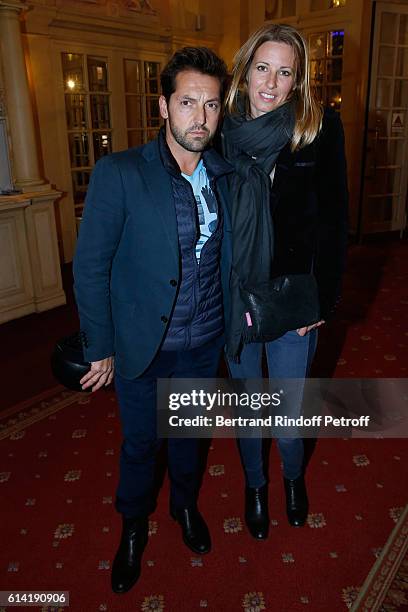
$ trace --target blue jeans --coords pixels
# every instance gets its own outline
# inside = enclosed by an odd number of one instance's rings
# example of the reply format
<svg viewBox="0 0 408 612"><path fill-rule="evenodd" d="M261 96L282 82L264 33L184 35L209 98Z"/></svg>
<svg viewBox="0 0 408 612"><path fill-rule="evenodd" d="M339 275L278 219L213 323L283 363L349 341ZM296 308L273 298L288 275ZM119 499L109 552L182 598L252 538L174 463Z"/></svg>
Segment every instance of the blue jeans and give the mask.
<svg viewBox="0 0 408 612"><path fill-rule="evenodd" d="M128 517L147 516L155 508L154 490L156 456L162 442L157 436L156 384L157 378L214 378L217 372L224 339L221 337L200 347L185 351L161 351L143 375L135 379L125 379L116 373L115 386L119 404L123 436L120 460L120 475L116 498L116 510ZM168 439L168 467L171 486L170 495L172 505L177 508L191 507L196 503L198 495L199 479L199 439Z"/></svg>
<svg viewBox="0 0 408 612"><path fill-rule="evenodd" d="M241 353L241 363L228 362L230 374L234 378L262 378L262 363L263 347L265 347L268 367L269 378L275 379L294 378L304 379L308 374L315 353L317 342L317 329L314 329L303 337L295 331L290 331L274 341L266 343L253 343L245 345ZM239 442L240 454L246 477L247 487L262 487L266 482L263 466L262 443L262 438L241 438ZM277 442L283 465L283 473L286 478L294 479L302 475L304 455L303 439L279 438ZM293 399L293 404L290 408L290 416L296 418L300 413L302 404L303 386L298 389L297 397Z"/></svg>

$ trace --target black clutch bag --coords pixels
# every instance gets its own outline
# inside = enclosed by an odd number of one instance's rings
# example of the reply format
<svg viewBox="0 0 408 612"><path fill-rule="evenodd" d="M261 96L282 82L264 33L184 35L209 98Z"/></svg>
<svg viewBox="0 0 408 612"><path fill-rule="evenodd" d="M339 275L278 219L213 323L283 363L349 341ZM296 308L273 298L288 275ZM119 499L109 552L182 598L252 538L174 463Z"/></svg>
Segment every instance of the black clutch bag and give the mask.
<svg viewBox="0 0 408 612"><path fill-rule="evenodd" d="M79 380L90 370L91 364L84 360L83 350L83 346L85 339L83 332L78 332L70 336L60 339L55 346L51 356L51 366L54 377L63 385L69 389L77 391L83 391Z"/></svg>
<svg viewBox="0 0 408 612"><path fill-rule="evenodd" d="M273 341L288 331L316 323L320 320L320 314L318 290L316 280L312 274L294 274L281 276L252 288L241 288L241 295L245 306L243 339L245 343Z"/></svg>

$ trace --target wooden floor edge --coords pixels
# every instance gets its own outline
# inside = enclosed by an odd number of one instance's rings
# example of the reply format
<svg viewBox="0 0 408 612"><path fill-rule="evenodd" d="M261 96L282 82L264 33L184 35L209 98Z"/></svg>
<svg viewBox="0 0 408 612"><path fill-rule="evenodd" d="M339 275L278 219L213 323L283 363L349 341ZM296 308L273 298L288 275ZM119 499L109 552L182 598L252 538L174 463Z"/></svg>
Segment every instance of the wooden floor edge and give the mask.
<svg viewBox="0 0 408 612"><path fill-rule="evenodd" d="M11 406L0 410L0 421L12 415L21 410L25 410L29 408L39 402L43 401L56 394L67 389L61 385L58 385L47 389L43 391L38 394Z"/></svg>
<svg viewBox="0 0 408 612"><path fill-rule="evenodd" d="M360 590L358 597L351 608L351 612L378 612L388 591L386 587L389 587L398 571L400 564L408 549L408 504L407 504L390 535L380 555L371 569ZM365 606L364 601L373 589L375 579L380 569L385 562L390 552L397 542L398 536L402 537L403 541L388 573L384 578L384 582L376 595L372 594L375 598L375 602L371 602L369 607ZM404 533L400 533L403 528L405 523L407 523L407 528Z"/></svg>
<svg viewBox="0 0 408 612"><path fill-rule="evenodd" d="M44 419L54 413L78 401L83 394L79 392L72 392L72 394L67 397L63 397L58 401L45 406L39 411L34 414L27 415L26 417L17 422L4 427L4 429L0 431L0 441L11 436ZM50 397L55 396L55 393L48 396ZM44 400L38 400L36 401L44 401Z"/></svg>

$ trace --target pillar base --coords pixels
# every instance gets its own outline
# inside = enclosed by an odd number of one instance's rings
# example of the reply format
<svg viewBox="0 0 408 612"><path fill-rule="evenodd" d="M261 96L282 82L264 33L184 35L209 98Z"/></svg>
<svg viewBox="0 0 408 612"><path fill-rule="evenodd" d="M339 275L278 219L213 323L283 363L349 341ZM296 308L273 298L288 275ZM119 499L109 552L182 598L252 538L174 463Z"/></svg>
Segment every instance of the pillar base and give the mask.
<svg viewBox="0 0 408 612"><path fill-rule="evenodd" d="M46 182L41 180L29 182L19 182L18 179L15 183L15 187L21 191L26 194L30 193L45 192L49 192L53 189L50 184Z"/></svg>

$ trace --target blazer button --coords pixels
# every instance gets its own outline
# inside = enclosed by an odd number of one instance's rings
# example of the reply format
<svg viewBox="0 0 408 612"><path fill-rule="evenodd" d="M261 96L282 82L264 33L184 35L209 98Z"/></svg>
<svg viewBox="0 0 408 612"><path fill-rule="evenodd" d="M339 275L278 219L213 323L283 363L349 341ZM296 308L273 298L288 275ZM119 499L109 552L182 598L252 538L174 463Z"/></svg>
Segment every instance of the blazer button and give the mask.
<svg viewBox="0 0 408 612"><path fill-rule="evenodd" d="M168 318L166 316L162 315L161 317L161 321L164 323L167 323L168 322Z"/></svg>
<svg viewBox="0 0 408 612"><path fill-rule="evenodd" d="M170 281L170 285L174 287L177 286L177 281L175 279L171 279Z"/></svg>

